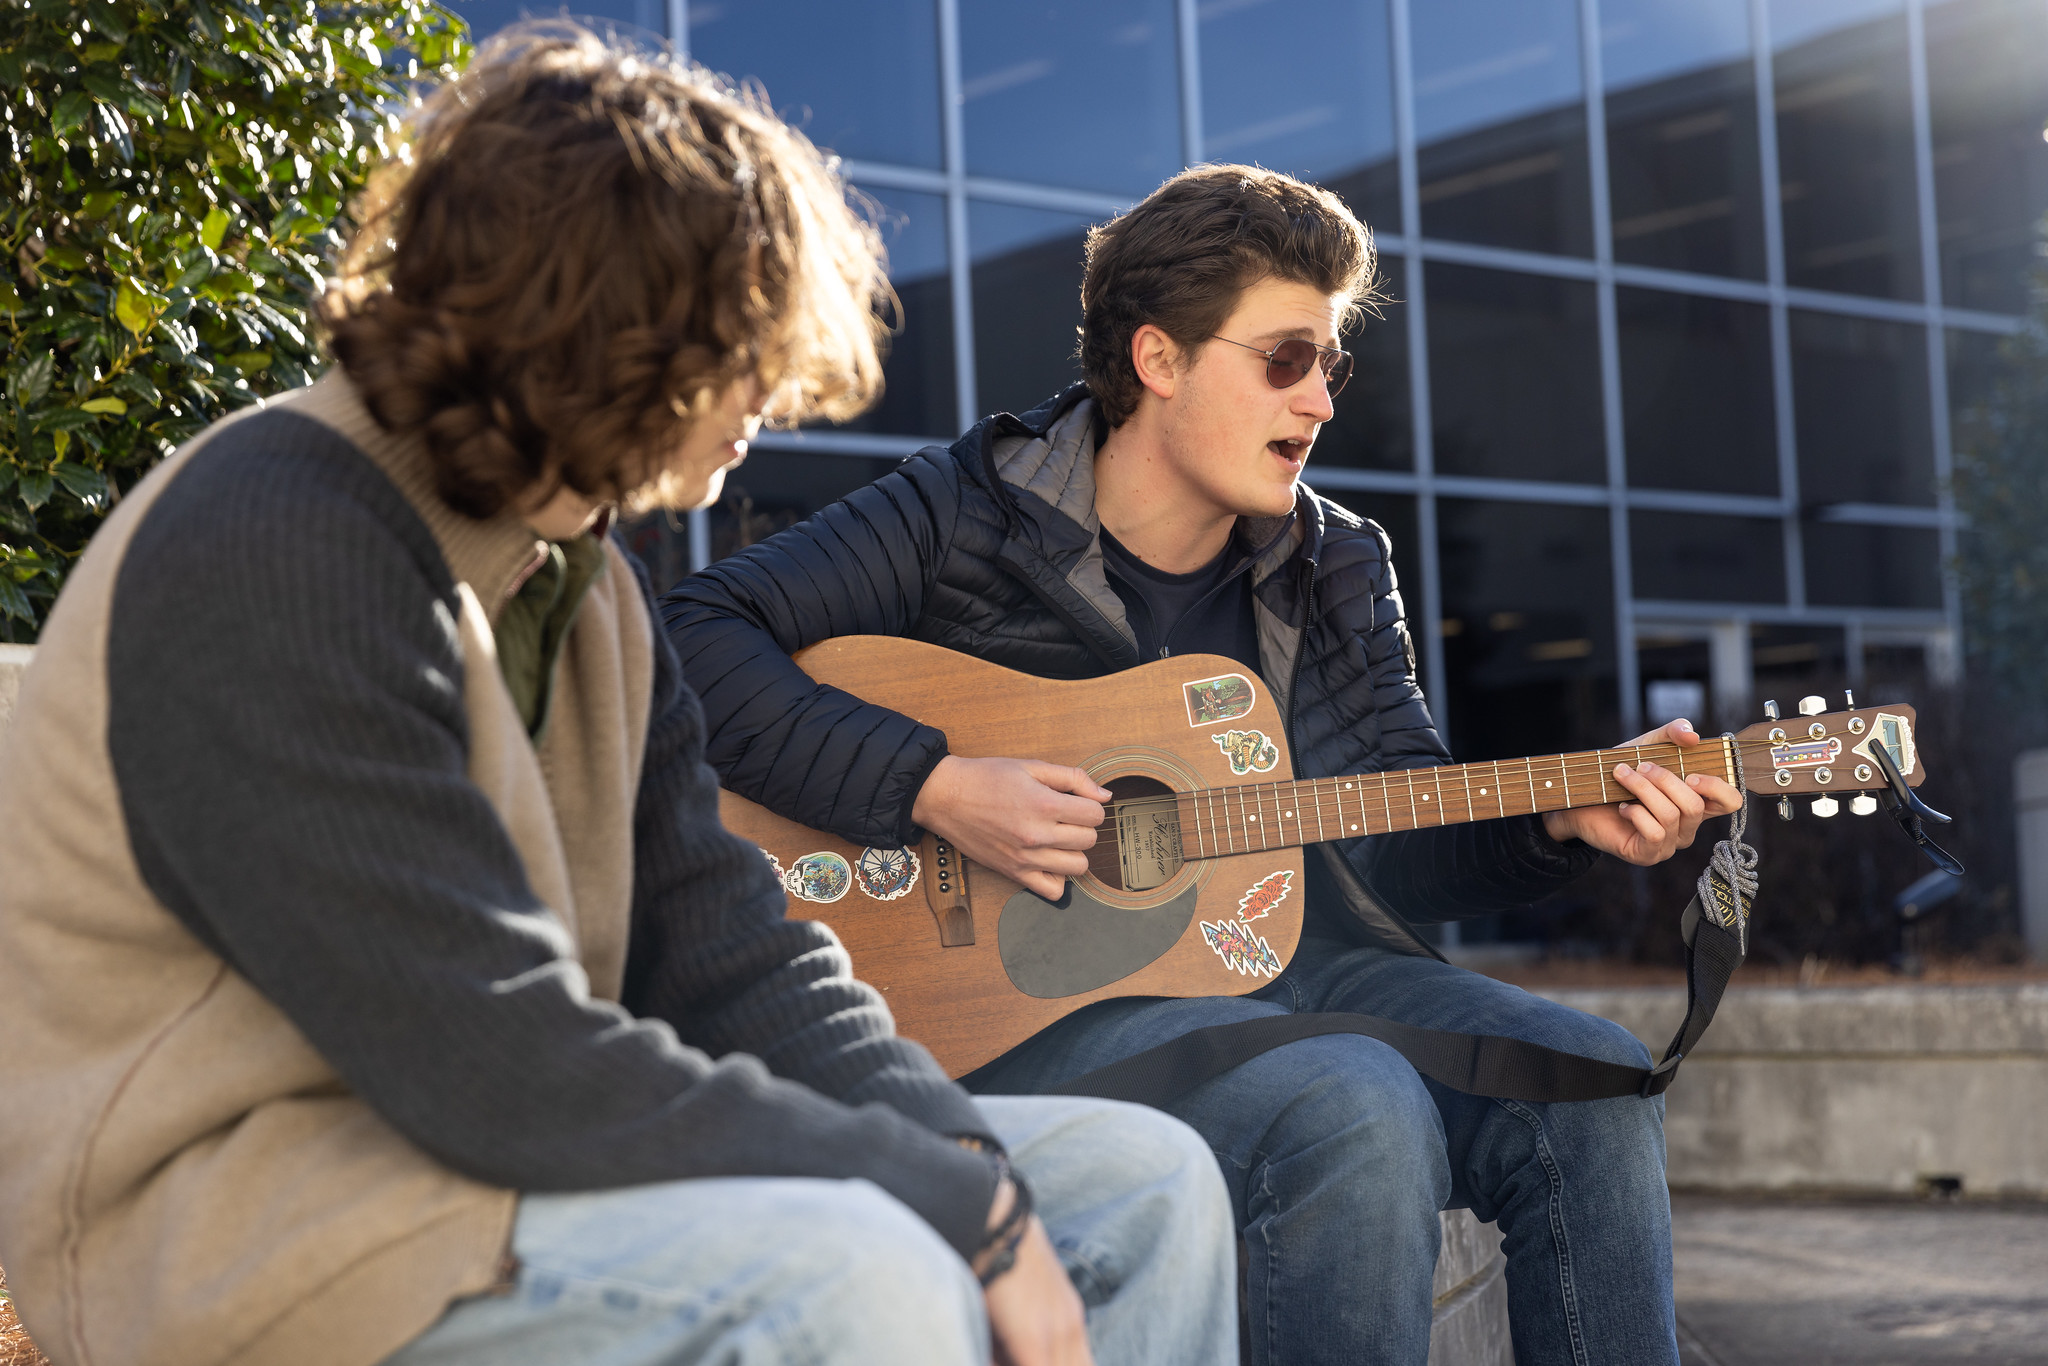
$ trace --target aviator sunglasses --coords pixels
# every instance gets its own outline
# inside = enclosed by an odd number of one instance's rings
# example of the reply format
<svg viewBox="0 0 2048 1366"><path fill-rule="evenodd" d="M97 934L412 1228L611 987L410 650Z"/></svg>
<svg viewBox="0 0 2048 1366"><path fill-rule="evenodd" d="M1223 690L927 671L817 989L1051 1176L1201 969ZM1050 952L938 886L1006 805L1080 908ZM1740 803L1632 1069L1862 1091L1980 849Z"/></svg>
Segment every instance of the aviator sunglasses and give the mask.
<svg viewBox="0 0 2048 1366"><path fill-rule="evenodd" d="M1354 359L1351 353L1297 338L1284 340L1268 351L1218 336L1211 337L1262 355L1267 362L1266 380L1274 389L1287 389L1306 378L1314 366L1320 364L1326 378L1329 393L1333 398L1343 389L1352 372Z"/></svg>

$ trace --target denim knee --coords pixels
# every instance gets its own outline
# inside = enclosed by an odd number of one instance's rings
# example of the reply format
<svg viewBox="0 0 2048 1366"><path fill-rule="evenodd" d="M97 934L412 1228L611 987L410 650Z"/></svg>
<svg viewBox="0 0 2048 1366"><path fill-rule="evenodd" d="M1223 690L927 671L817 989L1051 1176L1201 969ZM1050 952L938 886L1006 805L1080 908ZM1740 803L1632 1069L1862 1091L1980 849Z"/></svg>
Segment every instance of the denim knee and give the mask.
<svg viewBox="0 0 2048 1366"><path fill-rule="evenodd" d="M1319 1162L1371 1174L1375 1188L1404 1190L1433 1208L1441 1205L1449 1180L1442 1121L1429 1091L1411 1065L1388 1045L1359 1035L1331 1035L1293 1042L1267 1055L1277 1083L1291 1091L1268 1133L1274 1148L1268 1158L1279 1158L1283 1152L1318 1155Z"/></svg>

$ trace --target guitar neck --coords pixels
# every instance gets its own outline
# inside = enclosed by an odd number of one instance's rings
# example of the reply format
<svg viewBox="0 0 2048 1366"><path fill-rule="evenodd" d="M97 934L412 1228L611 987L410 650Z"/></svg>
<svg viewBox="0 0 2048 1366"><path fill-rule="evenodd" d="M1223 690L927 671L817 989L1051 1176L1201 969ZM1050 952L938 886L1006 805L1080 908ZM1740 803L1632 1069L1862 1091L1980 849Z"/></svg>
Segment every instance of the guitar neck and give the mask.
<svg viewBox="0 0 2048 1366"><path fill-rule="evenodd" d="M1615 766L1651 762L1682 775L1707 773L1733 783L1736 777L1728 740L1722 737L1686 749L1673 744L1629 746L1540 757L1399 770L1322 779L1303 779L1198 790L1176 796L1184 857L1203 859L1432 826L1441 826L1625 801L1632 796L1612 777Z"/></svg>

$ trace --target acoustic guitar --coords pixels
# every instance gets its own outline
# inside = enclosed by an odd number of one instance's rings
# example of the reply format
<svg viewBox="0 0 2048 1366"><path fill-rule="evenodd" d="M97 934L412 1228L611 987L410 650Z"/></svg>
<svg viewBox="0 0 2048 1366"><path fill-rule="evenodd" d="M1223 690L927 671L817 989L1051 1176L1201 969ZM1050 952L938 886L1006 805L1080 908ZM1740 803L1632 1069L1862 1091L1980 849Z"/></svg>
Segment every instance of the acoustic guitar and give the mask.
<svg viewBox="0 0 2048 1366"><path fill-rule="evenodd" d="M856 974L885 994L901 1032L925 1044L955 1077L985 1063L1083 1005L1112 997L1246 994L1273 980L1289 963L1301 934L1304 847L1324 841L1628 800L1611 770L1648 760L1680 774L1706 772L1735 784L1740 773L1752 792L1817 795L1829 815L1834 797L1886 786L1871 745L1882 740L1909 784L1920 784L1911 708L1898 705L1767 722L1683 750L1672 743L1296 781L1278 700L1263 679L1221 655L1180 655L1089 681L1046 681L919 641L854 635L823 642L794 656L811 678L945 731L953 754L1030 758L1080 767L1115 795L1083 876L1051 903L930 836L915 848L864 847L790 821L727 790L720 800L725 825L760 846L792 899L790 913L830 924L849 951ZM1856 796L1852 810L1875 810L1874 798Z"/></svg>

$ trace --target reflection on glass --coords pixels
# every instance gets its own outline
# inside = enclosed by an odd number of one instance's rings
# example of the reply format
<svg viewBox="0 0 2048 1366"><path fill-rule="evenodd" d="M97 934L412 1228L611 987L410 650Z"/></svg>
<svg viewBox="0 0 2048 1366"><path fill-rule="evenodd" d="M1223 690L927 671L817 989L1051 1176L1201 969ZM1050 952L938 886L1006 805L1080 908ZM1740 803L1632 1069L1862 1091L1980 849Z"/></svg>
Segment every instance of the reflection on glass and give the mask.
<svg viewBox="0 0 2048 1366"><path fill-rule="evenodd" d="M721 499L710 512L711 557L714 562L762 540L806 518L855 489L890 472L900 461L896 459L760 450L727 477Z"/></svg>
<svg viewBox="0 0 2048 1366"><path fill-rule="evenodd" d="M693 59L737 79L757 79L764 85L775 108L818 145L846 157L932 167L941 165L941 145L935 10L932 0L864 0L857 5L829 0L694 0L688 5L689 47Z"/></svg>
<svg viewBox="0 0 2048 1366"><path fill-rule="evenodd" d="M619 26L621 37L657 41L667 38L667 0L580 0L567 8L570 16L601 32L613 25ZM473 37L478 43L516 22L530 18L562 18L563 6L540 3L536 0L454 0L446 6L468 23Z"/></svg>
<svg viewBox="0 0 2048 1366"><path fill-rule="evenodd" d="M1605 467L1594 285L1581 282L1430 261L1427 267L1428 340L1435 465L1441 473L1531 479L1605 482Z"/></svg>
<svg viewBox="0 0 2048 1366"><path fill-rule="evenodd" d="M1946 335L1947 373L1952 441L1959 452L1965 448L1965 428L1974 422L1976 412L1992 399L1994 388L2005 376L2005 365L2001 353L2004 338L1994 334L1950 329Z"/></svg>
<svg viewBox="0 0 2048 1366"><path fill-rule="evenodd" d="M1776 111L1787 279L1790 285L1904 299L1922 298L1905 0L1806 0L1771 6Z"/></svg>
<svg viewBox="0 0 2048 1366"><path fill-rule="evenodd" d="M1578 11L1574 0L1431 0L1411 7L1415 114L1420 176L1419 195L1424 235L1553 253L1590 255L1591 241Z"/></svg>
<svg viewBox="0 0 2048 1366"><path fill-rule="evenodd" d="M1204 0L1197 6L1202 60L1203 153L1211 161L1253 163L1322 183L1344 195L1356 212L1379 231L1398 231L1399 213L1386 0ZM1303 33L1315 33L1315 42L1303 42Z"/></svg>
<svg viewBox="0 0 2048 1366"><path fill-rule="evenodd" d="M2031 262L2036 224L2048 209L2048 145L2042 131L2048 124L2048 7L2028 0L1932 0L1925 17L1930 113L1944 303L1956 306L2019 313L2027 309L2027 268Z"/></svg>
<svg viewBox="0 0 2048 1366"><path fill-rule="evenodd" d="M889 252L890 278L903 308L897 332L889 341L885 364L885 390L877 406L843 426L847 430L950 438L957 433L952 298L946 243L945 203L942 197L905 191L868 189L862 192L873 204L873 215Z"/></svg>
<svg viewBox="0 0 2048 1366"><path fill-rule="evenodd" d="M983 412L1025 412L1081 378L1076 354L1086 218L1071 214L975 201L969 208L978 399Z"/></svg>
<svg viewBox="0 0 2048 1366"><path fill-rule="evenodd" d="M1632 486L1767 495L1779 492L1768 309L1761 305L1622 286L1617 291L1625 443Z"/></svg>
<svg viewBox="0 0 2048 1366"><path fill-rule="evenodd" d="M1921 326L1795 310L1790 318L1797 448L1802 502L1810 506L1849 502L1931 505L1935 499L1928 394L1926 341Z"/></svg>
<svg viewBox="0 0 2048 1366"><path fill-rule="evenodd" d="M1801 624L1758 624L1750 629L1750 652L1755 695L1760 697L1798 695L1822 690L1815 684L1824 684L1830 691L1844 680L1846 659L1845 634L1841 628Z"/></svg>
<svg viewBox="0 0 2048 1366"><path fill-rule="evenodd" d="M1846 523L1811 523L1803 529L1803 543L1808 601L1815 605L1935 609L1941 606L1938 533L1928 528L1859 525Z"/></svg>
<svg viewBox="0 0 2048 1366"><path fill-rule="evenodd" d="M1774 519L1722 517L1698 514L1637 510L1630 516L1632 588L1636 597L1650 600L1784 603L1786 597L1782 524Z"/></svg>
<svg viewBox="0 0 2048 1366"><path fill-rule="evenodd" d="M1343 346L1355 356L1354 374L1334 402L1334 417L1321 430L1311 456L1318 465L1405 470L1413 468L1412 421L1405 312L1405 261L1394 257L1382 257L1383 291L1393 301L1379 306L1379 316L1368 313L1356 329L1343 337Z"/></svg>
<svg viewBox="0 0 2048 1366"><path fill-rule="evenodd" d="M1182 167L1175 0L981 0L960 5L961 82L968 168L971 174L1141 196Z"/></svg>
<svg viewBox="0 0 2048 1366"><path fill-rule="evenodd" d="M1439 503L1439 540L1444 600L1442 628L1458 758L1465 760L1511 757L1612 743L1617 714L1610 545L1607 510L1599 508L1443 498Z"/></svg>
<svg viewBox="0 0 2048 1366"><path fill-rule="evenodd" d="M1615 257L1622 262L1761 279L1765 275L1754 73L1751 59L1746 0L1604 0L1600 12Z"/></svg>

